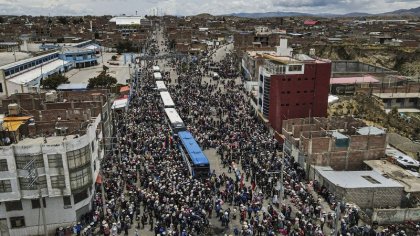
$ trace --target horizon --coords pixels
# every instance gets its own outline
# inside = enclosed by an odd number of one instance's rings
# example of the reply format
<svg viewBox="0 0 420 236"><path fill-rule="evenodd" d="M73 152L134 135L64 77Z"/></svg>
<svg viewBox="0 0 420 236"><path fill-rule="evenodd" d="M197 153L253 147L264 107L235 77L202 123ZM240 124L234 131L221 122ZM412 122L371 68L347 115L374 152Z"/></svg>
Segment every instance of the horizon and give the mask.
<svg viewBox="0 0 420 236"><path fill-rule="evenodd" d="M106 15L117 16L125 15L130 16L157 15L192 16L201 14L222 15L228 15L240 13L296 12L305 14L318 15L326 14L341 15L351 13L379 14L402 9L410 9L420 7L420 0L399 0L395 1L389 0L297 0L293 1L285 0L270 0L250 1L238 0L230 2L226 2L219 0L208 1L203 3L193 0L151 0L147 1L143 0L138 1L134 0L95 0L87 2L80 0L75 0L71 2L63 0L18 0L14 2L7 0L0 0L0 15L7 16L20 16L24 15L31 16L102 16Z"/></svg>

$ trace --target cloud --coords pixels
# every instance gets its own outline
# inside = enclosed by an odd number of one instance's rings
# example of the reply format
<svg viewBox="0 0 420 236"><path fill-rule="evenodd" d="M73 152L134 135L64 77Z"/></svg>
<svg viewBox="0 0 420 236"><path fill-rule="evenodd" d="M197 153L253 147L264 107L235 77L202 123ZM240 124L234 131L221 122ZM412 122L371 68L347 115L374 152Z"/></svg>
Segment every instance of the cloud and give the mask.
<svg viewBox="0 0 420 236"><path fill-rule="evenodd" d="M106 14L117 15L121 14L134 15L136 11L142 15L149 14L156 14L193 15L201 13L220 14L227 14L237 12L257 12L280 11L289 11L313 13L337 13L360 12L375 13L386 12L404 8L412 8L420 6L420 0L205 0L207 1L199 0L93 0L89 1L83 0L0 0L0 14L35 15L83 15L87 14L96 15L102 15Z"/></svg>

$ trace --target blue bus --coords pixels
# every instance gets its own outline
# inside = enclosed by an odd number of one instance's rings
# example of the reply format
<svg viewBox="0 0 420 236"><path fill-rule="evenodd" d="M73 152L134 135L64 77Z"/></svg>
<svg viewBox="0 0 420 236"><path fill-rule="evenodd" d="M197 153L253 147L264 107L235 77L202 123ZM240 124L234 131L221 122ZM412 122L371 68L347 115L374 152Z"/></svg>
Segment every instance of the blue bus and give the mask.
<svg viewBox="0 0 420 236"><path fill-rule="evenodd" d="M185 163L188 167L190 174L195 178L207 177L210 172L210 167L209 162L207 158L199 146L190 132L186 131L178 131L178 137L180 141L178 145Z"/></svg>

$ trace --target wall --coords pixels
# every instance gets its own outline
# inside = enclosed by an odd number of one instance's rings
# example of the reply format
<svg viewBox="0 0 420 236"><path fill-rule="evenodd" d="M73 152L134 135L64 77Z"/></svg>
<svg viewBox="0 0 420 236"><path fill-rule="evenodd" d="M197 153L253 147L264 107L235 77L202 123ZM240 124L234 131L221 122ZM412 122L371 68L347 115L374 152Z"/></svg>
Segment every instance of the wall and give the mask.
<svg viewBox="0 0 420 236"><path fill-rule="evenodd" d="M47 189L42 189L43 196L46 196L46 212L48 228L51 231L62 225L68 226L73 222L77 221L76 212L80 214L87 210L90 210L90 204L93 194L94 188L90 187L89 197L80 202L75 205L72 198L72 208L64 208L63 200L62 196L71 194L69 175L66 153L68 151L79 149L88 145L91 150L91 154L92 182L94 183L99 172L100 161L104 154L104 150L99 150L100 146L99 144L102 133L97 134L101 119L99 114L93 123L89 124L86 134L75 139L60 140L58 143L49 142L45 144L35 141L30 145L16 145L4 147L0 147L0 158L4 158L8 160L9 171L5 172L0 172L0 179L11 179L12 183L12 193L8 193L0 194L1 201L16 200L20 200L24 195L26 199L22 199L23 210L17 211L6 212L5 208L5 204L0 204L0 218L7 218L10 231L10 235L36 235L38 229L39 209L32 209L30 198L31 199L38 197L38 191L34 190L21 191L16 176L27 176L26 171L20 170L16 174L16 167L14 157L15 153L43 153L45 168L38 168L38 173L47 176ZM62 154L63 162L63 169L59 170L56 168L49 168L48 164L47 155L57 153ZM65 188L61 190L57 189L52 189L50 176L55 174L63 172L65 177ZM10 229L10 218L16 216L25 216L25 223L27 227L15 229ZM91 145L93 142L93 151Z"/></svg>
<svg viewBox="0 0 420 236"><path fill-rule="evenodd" d="M380 224L386 224L401 223L405 221L409 220L417 222L420 221L420 208L409 208L405 209L374 209L374 211L372 217L372 221L376 221Z"/></svg>
<svg viewBox="0 0 420 236"><path fill-rule="evenodd" d="M282 122L285 119L312 117L325 117L327 113L329 86L331 67L331 63L319 63L315 64L305 64L304 75L271 75L269 119L271 125L276 131L281 132Z"/></svg>

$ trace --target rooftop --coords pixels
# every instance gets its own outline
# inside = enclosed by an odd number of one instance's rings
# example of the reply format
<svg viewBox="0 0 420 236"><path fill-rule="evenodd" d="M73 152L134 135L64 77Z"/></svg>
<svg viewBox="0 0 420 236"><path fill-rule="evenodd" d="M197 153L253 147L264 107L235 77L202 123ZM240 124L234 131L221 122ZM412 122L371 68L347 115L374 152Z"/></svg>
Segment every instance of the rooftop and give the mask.
<svg viewBox="0 0 420 236"><path fill-rule="evenodd" d="M382 129L372 126L365 126L367 127L362 127L356 130L357 133L361 135L382 135L387 133Z"/></svg>
<svg viewBox="0 0 420 236"><path fill-rule="evenodd" d="M399 183L391 179L382 176L379 172L375 171L334 171L331 167L327 167L315 166L316 171L330 182L335 185L340 186L346 188L373 188L396 187L404 187Z"/></svg>
<svg viewBox="0 0 420 236"><path fill-rule="evenodd" d="M366 164L374 170L389 178L391 178L398 182L404 186L404 192L420 192L420 180L410 172L397 165L385 160L368 160L370 161L364 161L365 165Z"/></svg>
<svg viewBox="0 0 420 236"><path fill-rule="evenodd" d="M376 79L372 76L363 76L361 77L347 77L331 78L330 80L330 84L353 84L370 83L379 83L379 80Z"/></svg>
<svg viewBox="0 0 420 236"><path fill-rule="evenodd" d="M18 75L9 79L9 81L18 84L25 84L32 81L37 78L41 76L42 74L46 74L58 68L71 63L60 59L55 60L37 67L33 69Z"/></svg>
<svg viewBox="0 0 420 236"><path fill-rule="evenodd" d="M373 95L382 99L393 98L420 98L420 93L373 93Z"/></svg>
<svg viewBox="0 0 420 236"><path fill-rule="evenodd" d="M60 84L57 88L57 90L87 90L87 88L88 84L82 83L71 83L67 84Z"/></svg>
<svg viewBox="0 0 420 236"><path fill-rule="evenodd" d="M117 17L111 18L109 22L114 22L118 25L139 25L141 20L145 18L144 17L138 16L119 16Z"/></svg>
<svg viewBox="0 0 420 236"><path fill-rule="evenodd" d="M25 59L15 62L1 66L0 65L0 70L3 69L7 69L20 65L37 60L38 59L51 55L55 54L58 52L53 52L51 53L50 53L34 57L26 59Z"/></svg>
<svg viewBox="0 0 420 236"><path fill-rule="evenodd" d="M40 144L45 144L44 140L45 141L44 137L39 137L35 138L25 138L19 141L18 144L20 146L41 145ZM46 137L46 144L51 145L57 144L61 144L65 141L64 136L49 136L51 137ZM77 135L66 135L65 137L67 140L74 139L78 137Z"/></svg>

